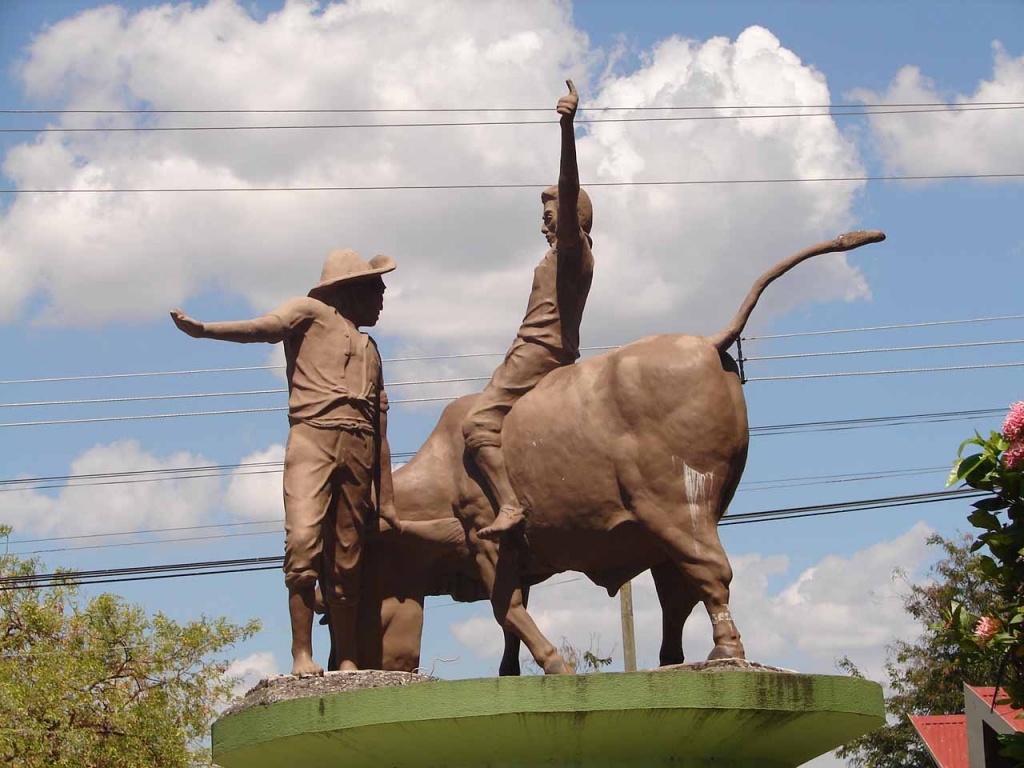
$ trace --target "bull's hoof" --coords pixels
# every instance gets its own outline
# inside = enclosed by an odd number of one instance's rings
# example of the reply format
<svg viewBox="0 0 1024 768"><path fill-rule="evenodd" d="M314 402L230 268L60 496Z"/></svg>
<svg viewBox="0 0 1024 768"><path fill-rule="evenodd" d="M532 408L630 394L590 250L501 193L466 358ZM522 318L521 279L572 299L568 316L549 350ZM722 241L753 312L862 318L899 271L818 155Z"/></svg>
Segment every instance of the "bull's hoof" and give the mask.
<svg viewBox="0 0 1024 768"><path fill-rule="evenodd" d="M733 643L722 643L715 646L707 658L708 661L723 659L745 659L745 652L742 643L738 641Z"/></svg>
<svg viewBox="0 0 1024 768"><path fill-rule="evenodd" d="M499 667L499 676L521 676L521 668L518 658L514 662L506 663L503 661Z"/></svg>
<svg viewBox="0 0 1024 768"><path fill-rule="evenodd" d="M571 675L576 673L572 667L559 656L557 656L546 663L543 668L546 675Z"/></svg>

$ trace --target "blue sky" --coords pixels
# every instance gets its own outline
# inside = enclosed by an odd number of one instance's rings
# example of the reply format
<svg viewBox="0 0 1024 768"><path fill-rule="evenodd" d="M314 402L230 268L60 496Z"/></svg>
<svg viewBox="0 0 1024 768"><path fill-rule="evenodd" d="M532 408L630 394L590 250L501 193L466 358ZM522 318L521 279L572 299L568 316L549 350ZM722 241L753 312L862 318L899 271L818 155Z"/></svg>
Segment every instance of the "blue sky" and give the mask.
<svg viewBox="0 0 1024 768"><path fill-rule="evenodd" d="M1 380L100 373L265 365L270 349L193 341L175 332L164 312L179 303L200 319L238 318L269 309L279 278L292 290L316 279L321 239L307 240L302 211L283 208L274 235L296 246L247 265L245 252L267 237L256 224L221 271L195 266L222 256L196 247L190 226L207 233L231 226L218 201L178 218L159 197L147 211L100 226L55 206L29 216L15 210L16 195L7 194L0 223L0 265L35 275L28 296L0 307ZM560 71L557 61L539 63L551 85L543 95L481 90L469 74L416 94L424 105L462 104L462 87L473 88L473 104L545 105L574 67L586 68L594 96L616 78L626 80L657 60L654 48L672 36L699 44L723 36L731 47L745 29L760 24L806 67L824 76L832 103L847 103L858 89L883 95L904 66L917 66L940 101L973 96L981 81L994 80L995 42L1010 63L1024 56L1024 7L1017 3L576 3L570 23L586 36ZM1020 313L1022 183L961 180L929 183L878 182L861 186L823 226L884 229L889 241L848 255L847 266L792 274L772 286L748 333L778 334ZM382 193L373 202L377 237L353 234L361 251L394 252L399 262L377 337L386 356L500 350L515 330L516 313L527 295L529 262L542 254L530 191L475 201L454 192L423 222L409 209L433 204L408 192ZM713 330L734 310L758 270L811 241L810 198L793 198L792 211L773 219L747 214L772 204L776 190L737 192L703 222L636 203L595 219L596 274L583 345L618 344L647 333ZM823 627L851 605L877 600L880 633L907 631L896 615L889 573L901 556L913 571L927 562L919 522L947 536L965 527L963 508L950 503L722 529L727 549L780 611L822 612ZM752 425L1002 407L1022 397L1019 368L748 384L746 391ZM283 414L264 414L0 429L1 477L64 475L77 456L128 439L159 460L184 450L215 463L234 463L285 439ZM751 481L948 465L970 428L998 428L995 417L985 420L754 438L745 478ZM1024 153L1011 134L1020 113L981 113L968 132L952 125L940 144L924 142L930 116L893 117L912 128L886 144L883 117L837 119L832 141L867 173L1024 173ZM15 2L0 6L0 102L7 108L60 107L76 97L76 69L103 57L26 48L50 26L94 6L85 2ZM284 670L288 645L280 574L268 573L118 585L118 592L149 607L182 616L204 612L263 618L266 629L237 654L269 652ZM282 379L266 371L191 377L1 386L0 402L15 402L278 388ZM757 355L1024 338L1024 321L750 342L744 351ZM279 535L44 554L47 566L99 567L277 554ZM1022 361L1020 346L748 363L748 377ZM532 131L494 131L477 167L458 157L428 165L417 179L534 180L533 142L553 175L554 135ZM460 657L437 671L455 677L492 674L497 661L471 642L471 619L487 620L487 606L455 606L438 597L427 614L423 659ZM739 512L940 490L942 472L891 479L741 492L732 507ZM283 396L0 410L1 422L281 405ZM694 284L668 293L688 300L659 310L603 281L635 255L636 268L627 274L644 286L657 278L636 274L651 266L674 279L691 274ZM867 561L875 570L861 597L829 602L827 590L794 598L819 572L858 568ZM396 408L391 419L394 451L416 450L441 407ZM464 295L448 247L478 254L470 274L502 284L492 327L485 296ZM557 590L576 607L596 605L601 595L575 585L550 588L549 633L585 643L591 631L577 616L561 628L553 610ZM46 79L46 57L61 58L70 88L31 98L14 63L28 59L40 65L31 76ZM828 672L830 652L793 643L765 647L769 661ZM96 517L102 530L102 506L115 488L91 490L81 509L73 491L43 514ZM159 237L181 243L133 273L149 257L130 243L165 225ZM698 152L685 139L648 149L647 168ZM835 647L879 671L883 638ZM506 206L518 239L489 240L495 206ZM614 138L600 137L580 153L584 175L592 173ZM104 256L130 275L114 289L96 264L98 248L119 249ZM1024 102L1024 64L1006 68L1006 88ZM58 124L56 116L3 116L6 127ZM456 332L436 319L467 307L477 312ZM336 196L339 221L320 220L336 240L352 199ZM16 179L7 164L4 187L50 176L40 164ZM0 141L7 162L33 137L9 134ZM246 5L257 21L272 24L278 3ZM211 502L201 522L234 520L221 502ZM389 372L391 381L434 375L412 365ZM757 150L786 156L788 135L780 134ZM187 274L180 287L159 291L165 275ZM409 388L401 396L448 394L452 389ZM643 243L645 228L666 230L665 239ZM19 504L20 491L0 500L0 511ZM771 163L750 168L748 178L770 174ZM724 143L707 161L712 169L730 146ZM606 650L619 639L606 631L599 640ZM102 91L84 72L84 93ZM268 87L266 104L289 93ZM94 152L110 159L119 149L106 145ZM122 3L129 15L148 3ZM88 162L90 149L80 143L74 150ZM608 67L615 46L624 52ZM216 57L205 63L214 79Z"/></svg>

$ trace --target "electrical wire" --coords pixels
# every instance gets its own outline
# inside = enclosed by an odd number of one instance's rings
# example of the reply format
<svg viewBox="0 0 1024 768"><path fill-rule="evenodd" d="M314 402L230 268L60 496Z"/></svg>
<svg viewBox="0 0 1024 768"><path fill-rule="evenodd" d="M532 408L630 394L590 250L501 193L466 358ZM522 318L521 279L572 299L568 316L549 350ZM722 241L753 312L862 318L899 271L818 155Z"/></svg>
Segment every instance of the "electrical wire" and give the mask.
<svg viewBox="0 0 1024 768"><path fill-rule="evenodd" d="M529 120L459 121L433 122L302 124L211 126L132 126L0 128L0 134L49 133L98 133L201 132L334 129L462 127L544 125L558 124L558 119ZM831 111L810 113L798 112L767 114L697 115L650 117L645 116L613 118L575 118L574 124L706 121L823 117L831 118L872 115L901 115L1018 110L1024 109L1024 104L992 106L946 106L928 108Z"/></svg>
<svg viewBox="0 0 1024 768"><path fill-rule="evenodd" d="M277 556L143 566L71 572L67 571L0 578L0 591L86 584L117 583L128 581L243 572L247 569L268 569L280 567L284 557ZM798 507L792 507L726 516L719 522L719 526L746 524L771 520L779 521L858 511L867 511L929 503L936 503L987 496L986 492L980 492L969 488L927 493L911 494L847 502Z"/></svg>
<svg viewBox="0 0 1024 768"><path fill-rule="evenodd" d="M779 479L743 482L737 492L755 492L821 485L891 479L949 472L949 466L878 471L845 475L834 475L812 476L789 480ZM227 528L233 528L272 524L279 525L284 522L284 517L251 521L242 521L212 524L117 531L97 533L10 540L10 544L19 545L146 535ZM101 549L107 545L85 547L65 547L30 550L21 550L11 553L18 555L31 555L87 549ZM148 544L161 544L169 542L196 540L185 538L132 542L131 545ZM280 533L278 528L270 533ZM279 469L271 471L279 473L283 470Z"/></svg>
<svg viewBox="0 0 1024 768"><path fill-rule="evenodd" d="M255 396L288 393L287 387L270 389L138 396L129 396L109 398L75 399L0 403L0 408L42 407L160 401L245 396ZM1023 339L945 344L847 350L743 357L744 362L825 357L882 353L1011 345L1024 343ZM387 388L394 387L489 381L490 376L413 380L387 383ZM874 375L876 372L859 372L855 375ZM929 369L907 369L903 372L916 372ZM746 381L765 380L747 377ZM953 368L942 368L936 370L949 370ZM409 402L397 400L393 402Z"/></svg>
<svg viewBox="0 0 1024 768"><path fill-rule="evenodd" d="M133 378L192 375L229 372L243 372L263 370L283 370L286 365L262 365L162 371L134 372L0 380L0 386L7 385L86 381ZM744 341L754 341L785 338L866 332L950 325L969 324L1024 319L1024 314L952 320L946 320L890 325L835 329L785 334L748 336L740 337ZM429 361L504 356L508 350L491 352L384 358L382 362L387 363L418 361ZM581 347L581 352L616 350L620 345ZM745 357L743 361L765 359L765 357Z"/></svg>
<svg viewBox="0 0 1024 768"><path fill-rule="evenodd" d="M521 112L551 112L551 106L541 107L426 108L298 108L244 109L157 109L153 108L121 109L0 109L0 114L258 114L391 113L488 113ZM580 105L579 111L663 111L755 109L791 109L796 108L835 109L887 108L900 107L954 107L959 105L955 103L934 101L930 102L851 103L829 104L785 104L767 105L725 104L654 106L592 106ZM1024 106L1024 101L986 101L969 103L962 106Z"/></svg>
<svg viewBox="0 0 1024 768"><path fill-rule="evenodd" d="M131 193L193 193L268 192L399 191L427 191L536 189L546 187L545 183L478 183L472 184L389 185L338 186L330 185L302 186L220 187L86 188L34 188L24 189L10 188L0 189L0 194L45 194L84 193L108 194ZM840 177L737 179L708 179L657 181L595 181L584 184L586 188L607 187L651 187L673 186L813 183L954 180L979 179L1011 179L1024 178L1024 173L990 173L982 174L873 175Z"/></svg>
<svg viewBox="0 0 1024 768"><path fill-rule="evenodd" d="M191 412L185 412L82 418L0 423L0 428L30 427L75 424L155 420L162 419L219 415L236 415L288 411L288 406ZM434 397L395 399L389 401L391 405L433 402L448 402L457 398L449 397Z"/></svg>
<svg viewBox="0 0 1024 768"><path fill-rule="evenodd" d="M918 373L927 373L974 370L983 370L1022 367L1024 362L1006 362L1000 363L951 366L929 367L868 371L817 373L759 377L748 377L745 382L770 381L803 380L829 378L856 377Z"/></svg>
<svg viewBox="0 0 1024 768"><path fill-rule="evenodd" d="M99 480L102 485L158 480L183 480L191 477L230 476L228 470L254 470L239 473L243 476L250 474L262 474L265 468L279 469L283 467L282 461L189 466L139 470L126 470L110 472L0 479L0 492L11 490L40 490L46 488L71 488L90 487L94 484L85 481ZM917 422L930 422L959 419L977 419L1002 414L1006 408L979 409L854 418L837 420L825 420L764 425L750 427L751 436L801 433L839 428L865 428L873 426L904 425ZM416 451L392 451L392 458L414 456ZM796 478L800 480L848 476L847 475ZM170 477L152 477L155 475L173 475ZM756 482L784 482L777 480ZM216 471L216 475L206 474Z"/></svg>
<svg viewBox="0 0 1024 768"><path fill-rule="evenodd" d="M851 333L868 332L939 326L969 324L988 322L1016 320L1024 319L1024 314L994 316L956 320L944 320L862 327L834 329L769 335L741 336L742 341L751 341L816 336Z"/></svg>
<svg viewBox="0 0 1024 768"><path fill-rule="evenodd" d="M175 394L143 396L131 396L111 398L81 399L4 403L0 403L0 408L39 407L136 402L147 402L169 400L245 396L255 396L271 394L283 394L288 392L288 388L275 388L256 390ZM491 376L476 376L455 378L414 380L408 381L390 382L386 384L386 388L409 386L489 381Z"/></svg>
<svg viewBox="0 0 1024 768"><path fill-rule="evenodd" d="M861 349L775 355L757 355L743 358L744 363L756 361L811 358L882 353L969 348L1020 344L1024 343L1024 339L1004 340L926 345Z"/></svg>

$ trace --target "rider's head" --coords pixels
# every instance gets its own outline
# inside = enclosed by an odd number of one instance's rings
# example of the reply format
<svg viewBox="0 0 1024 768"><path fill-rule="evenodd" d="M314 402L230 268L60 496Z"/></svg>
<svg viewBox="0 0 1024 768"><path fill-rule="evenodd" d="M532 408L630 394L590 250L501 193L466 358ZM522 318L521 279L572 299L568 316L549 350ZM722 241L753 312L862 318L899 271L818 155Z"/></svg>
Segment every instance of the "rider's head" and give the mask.
<svg viewBox="0 0 1024 768"><path fill-rule="evenodd" d="M557 227L558 203L558 186L553 186L544 190L541 196L543 208L542 232L550 245L554 244ZM577 206L578 221L582 229L589 235L592 227L593 213L592 203L586 191L580 188Z"/></svg>

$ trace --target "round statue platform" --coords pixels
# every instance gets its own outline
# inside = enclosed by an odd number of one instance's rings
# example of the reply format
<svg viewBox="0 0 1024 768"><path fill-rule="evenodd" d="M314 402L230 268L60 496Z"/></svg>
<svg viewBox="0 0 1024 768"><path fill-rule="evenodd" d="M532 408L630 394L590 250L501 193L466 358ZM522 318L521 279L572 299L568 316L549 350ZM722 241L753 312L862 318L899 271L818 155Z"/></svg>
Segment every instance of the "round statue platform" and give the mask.
<svg viewBox="0 0 1024 768"><path fill-rule="evenodd" d="M799 765L885 724L881 686L864 679L767 671L754 665L746 668L725 667L700 671L660 670L647 672L438 681L425 676L391 672L331 673L321 678L280 677L263 683L213 724L213 762L224 768L378 768L575 766L590 767L650 766L787 768Z"/></svg>

